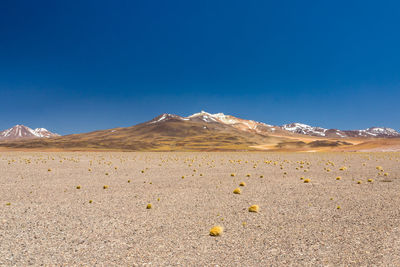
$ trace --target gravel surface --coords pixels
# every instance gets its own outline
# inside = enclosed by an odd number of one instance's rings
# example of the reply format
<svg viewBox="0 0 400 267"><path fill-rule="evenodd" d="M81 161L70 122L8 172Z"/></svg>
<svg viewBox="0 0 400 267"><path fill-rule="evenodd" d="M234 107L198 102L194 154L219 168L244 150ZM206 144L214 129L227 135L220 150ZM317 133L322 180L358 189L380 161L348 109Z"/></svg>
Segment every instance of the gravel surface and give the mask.
<svg viewBox="0 0 400 267"><path fill-rule="evenodd" d="M0 156L0 265L91 266L275 266L290 265L359 266L371 265L400 266L400 153L112 153L64 153L2 152ZM225 231L219 236L210 236L209 231L215 225L221 225ZM250 205L259 205L259 212L249 212ZM241 188L241 194L234 194L233 189ZM305 184L301 178L311 180ZM239 186L240 182L245 182L245 186ZM345 170L338 170L345 165Z"/></svg>

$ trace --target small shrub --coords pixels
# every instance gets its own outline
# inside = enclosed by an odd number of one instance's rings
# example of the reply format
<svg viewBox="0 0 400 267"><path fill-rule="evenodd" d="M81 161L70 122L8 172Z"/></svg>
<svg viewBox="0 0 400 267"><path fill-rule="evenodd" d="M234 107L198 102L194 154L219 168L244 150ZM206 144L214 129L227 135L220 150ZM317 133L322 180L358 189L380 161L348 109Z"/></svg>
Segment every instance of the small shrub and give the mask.
<svg viewBox="0 0 400 267"><path fill-rule="evenodd" d="M241 192L240 188L237 188L233 190L233 193L236 194L241 194Z"/></svg>
<svg viewBox="0 0 400 267"><path fill-rule="evenodd" d="M253 205L249 207L248 211L251 212L258 212L259 210L259 206L257 205Z"/></svg>
<svg viewBox="0 0 400 267"><path fill-rule="evenodd" d="M221 226L215 226L211 228L209 233L211 237L212 236L220 236L223 232L223 227Z"/></svg>

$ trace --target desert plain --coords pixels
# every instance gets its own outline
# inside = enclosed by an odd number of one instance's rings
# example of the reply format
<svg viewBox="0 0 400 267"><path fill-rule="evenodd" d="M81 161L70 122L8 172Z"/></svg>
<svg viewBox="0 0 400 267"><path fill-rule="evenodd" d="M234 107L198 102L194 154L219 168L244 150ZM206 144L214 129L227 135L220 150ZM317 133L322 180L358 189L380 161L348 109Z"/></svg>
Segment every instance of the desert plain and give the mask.
<svg viewBox="0 0 400 267"><path fill-rule="evenodd" d="M47 266L306 266L314 265L335 266L358 266L363 265L400 266L400 153L328 153L208 152L0 152L0 266L42 265ZM223 232L218 236L210 236L210 228L221 225ZM250 205L259 205L259 212L249 212ZM240 188L240 194L232 193L236 188Z"/></svg>

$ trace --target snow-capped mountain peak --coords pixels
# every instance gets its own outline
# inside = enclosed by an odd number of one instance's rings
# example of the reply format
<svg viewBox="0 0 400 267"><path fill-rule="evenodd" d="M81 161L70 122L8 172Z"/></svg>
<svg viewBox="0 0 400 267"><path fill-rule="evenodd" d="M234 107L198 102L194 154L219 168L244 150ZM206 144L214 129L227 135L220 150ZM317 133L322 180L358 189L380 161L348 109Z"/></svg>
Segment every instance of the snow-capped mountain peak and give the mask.
<svg viewBox="0 0 400 267"><path fill-rule="evenodd" d="M163 114L153 119L148 123L157 123L166 121L172 118L183 120L187 120L197 122L214 123L218 123L232 126L233 127L245 131L250 131L258 133L273 132L276 130L276 127L263 123L250 120L241 119L230 115L226 115L223 113L218 113L212 114L205 111L201 111L201 112L190 115L186 117L182 117L175 115L167 114Z"/></svg>
<svg viewBox="0 0 400 267"><path fill-rule="evenodd" d="M341 138L348 137L400 137L400 133L395 130L390 128L380 127L373 127L361 130L348 130L328 129L319 127L315 127L308 125L300 123L292 123L290 124L286 124L281 126L281 128L289 132L301 134L314 136L329 137Z"/></svg>
<svg viewBox="0 0 400 267"><path fill-rule="evenodd" d="M56 136L60 136L59 135L51 132L44 128L40 128L32 129L29 127L22 125L15 125L15 126L9 129L3 130L5 131L0 131L0 140L18 139L31 138L47 138Z"/></svg>
<svg viewBox="0 0 400 267"><path fill-rule="evenodd" d="M44 128L37 128L33 130L33 134L38 137L43 138L48 138L54 136L58 136L58 134L53 133Z"/></svg>
<svg viewBox="0 0 400 267"><path fill-rule="evenodd" d="M206 115L207 116L211 116L213 115L207 112L202 110L201 112L192 114L193 115L188 116L188 118L202 116Z"/></svg>
<svg viewBox="0 0 400 267"><path fill-rule="evenodd" d="M377 137L388 136L392 137L396 137L400 136L400 133L395 130L391 128L381 127L371 127L364 130L361 130L358 132L362 133L366 133L364 134L369 135Z"/></svg>
<svg viewBox="0 0 400 267"><path fill-rule="evenodd" d="M167 121L172 119L183 120L188 120L188 119L177 115L165 113L156 117L148 123L151 124Z"/></svg>
<svg viewBox="0 0 400 267"><path fill-rule="evenodd" d="M321 136L326 136L326 131L329 130L324 128L318 127L313 127L309 125L300 123L293 123L289 124L286 124L281 126L281 128L285 130L290 132L308 135Z"/></svg>
<svg viewBox="0 0 400 267"><path fill-rule="evenodd" d="M197 119L201 120L205 122L218 122L218 120L214 115L204 111L199 112L201 113L196 113L187 117L189 119Z"/></svg>

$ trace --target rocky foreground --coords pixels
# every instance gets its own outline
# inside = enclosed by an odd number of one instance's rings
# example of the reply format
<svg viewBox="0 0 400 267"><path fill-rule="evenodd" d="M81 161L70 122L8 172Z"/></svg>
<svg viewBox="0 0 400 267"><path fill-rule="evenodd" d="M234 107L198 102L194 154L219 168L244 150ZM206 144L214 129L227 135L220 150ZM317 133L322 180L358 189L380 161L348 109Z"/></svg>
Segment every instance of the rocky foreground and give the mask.
<svg viewBox="0 0 400 267"><path fill-rule="evenodd" d="M167 265L210 266L355 265L400 265L400 153L105 153L74 153L2 152L0 159L0 265L114 266L163 266ZM223 232L212 237L209 230L215 226L220 226ZM251 205L258 205L256 212L248 212ZM239 187L240 194L232 193Z"/></svg>

